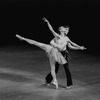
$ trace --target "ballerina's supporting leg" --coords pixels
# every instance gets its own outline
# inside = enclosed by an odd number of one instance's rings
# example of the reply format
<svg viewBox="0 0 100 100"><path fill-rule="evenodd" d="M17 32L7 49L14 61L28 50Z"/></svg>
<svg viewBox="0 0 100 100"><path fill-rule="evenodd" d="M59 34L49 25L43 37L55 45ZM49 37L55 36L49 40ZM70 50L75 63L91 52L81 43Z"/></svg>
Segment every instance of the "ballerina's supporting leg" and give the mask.
<svg viewBox="0 0 100 100"><path fill-rule="evenodd" d="M58 88L58 84L55 71L55 59L53 57L49 57L50 64L51 68L51 74L53 78L52 84L53 83L56 87L57 90Z"/></svg>

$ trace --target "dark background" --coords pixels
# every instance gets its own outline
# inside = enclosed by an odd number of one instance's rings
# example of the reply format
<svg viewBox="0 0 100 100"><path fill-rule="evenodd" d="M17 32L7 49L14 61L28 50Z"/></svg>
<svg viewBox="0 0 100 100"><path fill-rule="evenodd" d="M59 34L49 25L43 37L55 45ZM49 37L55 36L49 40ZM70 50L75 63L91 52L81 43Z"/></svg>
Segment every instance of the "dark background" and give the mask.
<svg viewBox="0 0 100 100"><path fill-rule="evenodd" d="M70 26L70 30L68 35L71 40L76 43L80 45L84 45L87 49L86 51L89 52L94 53L98 55L100 54L99 52L100 50L99 45L100 40L99 36L100 32L100 2L95 0L1 0L0 3L0 47L8 46L25 45L30 45L25 42L20 42L15 36L15 34L19 34L25 37L29 38L42 42L49 43L49 42L53 37L53 36L47 26L46 23L43 22L42 18L45 17L49 20L55 31L58 32L58 27L62 25L66 25Z"/></svg>

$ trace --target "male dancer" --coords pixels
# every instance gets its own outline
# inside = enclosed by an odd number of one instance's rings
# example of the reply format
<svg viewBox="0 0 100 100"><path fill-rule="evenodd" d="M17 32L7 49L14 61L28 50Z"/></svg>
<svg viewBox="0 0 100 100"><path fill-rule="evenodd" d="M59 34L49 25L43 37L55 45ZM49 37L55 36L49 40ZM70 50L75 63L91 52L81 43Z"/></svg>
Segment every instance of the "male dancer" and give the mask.
<svg viewBox="0 0 100 100"><path fill-rule="evenodd" d="M67 84L66 88L70 88L71 85L73 85L71 74L68 66L69 65L68 62L69 58L70 58L68 53L67 48L68 47L72 49L79 50L77 49L82 50L87 49L83 46L80 46L73 42L68 38L69 37L65 35L67 35L69 31L69 27L68 26L64 27L64 26L59 27L59 30L60 34L56 33L53 29L49 22L46 18L43 18L44 22L46 22L50 30L55 37L50 43L52 45L60 51L61 53L65 58L67 62L64 64L63 65L64 69L66 74ZM51 83L52 79L51 73L50 73L46 76L45 81L46 79L46 84L49 85ZM56 68L55 69L55 73L57 73L59 68L59 64L60 65L57 61L55 64ZM60 50L58 46L62 47L61 48Z"/></svg>

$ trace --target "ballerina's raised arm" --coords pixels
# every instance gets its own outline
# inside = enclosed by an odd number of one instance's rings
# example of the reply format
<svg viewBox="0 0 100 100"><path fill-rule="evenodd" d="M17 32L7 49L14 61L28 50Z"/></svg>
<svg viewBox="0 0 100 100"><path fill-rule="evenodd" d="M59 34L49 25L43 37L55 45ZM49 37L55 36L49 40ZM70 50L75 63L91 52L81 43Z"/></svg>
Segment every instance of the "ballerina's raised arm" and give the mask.
<svg viewBox="0 0 100 100"><path fill-rule="evenodd" d="M55 37L60 37L60 35L53 30L53 28L49 22L46 18L43 18L44 22L46 22L50 30L54 36Z"/></svg>

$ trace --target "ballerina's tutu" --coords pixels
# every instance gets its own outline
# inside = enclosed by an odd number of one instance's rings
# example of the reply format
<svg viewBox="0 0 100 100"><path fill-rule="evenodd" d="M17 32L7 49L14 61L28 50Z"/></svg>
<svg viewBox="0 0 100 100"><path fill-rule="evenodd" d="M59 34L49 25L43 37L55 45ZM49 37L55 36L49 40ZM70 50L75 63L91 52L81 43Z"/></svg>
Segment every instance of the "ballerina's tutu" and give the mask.
<svg viewBox="0 0 100 100"><path fill-rule="evenodd" d="M45 50L49 57L54 58L56 62L61 63L59 64L63 64L67 63L66 59L64 58L62 54L57 50L59 49L52 47L54 46L48 45L46 47L45 45Z"/></svg>

